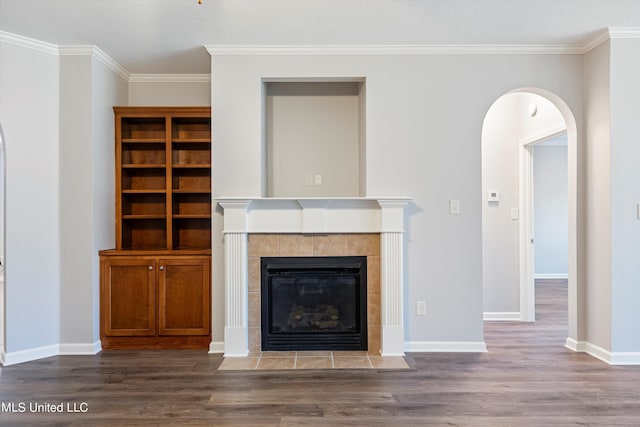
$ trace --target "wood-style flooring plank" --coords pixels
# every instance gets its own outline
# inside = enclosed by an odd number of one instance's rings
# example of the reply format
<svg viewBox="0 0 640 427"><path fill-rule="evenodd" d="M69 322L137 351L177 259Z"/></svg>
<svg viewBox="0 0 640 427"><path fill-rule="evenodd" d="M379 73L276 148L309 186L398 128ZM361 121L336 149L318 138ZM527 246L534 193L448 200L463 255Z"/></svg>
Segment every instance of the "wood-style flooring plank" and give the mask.
<svg viewBox="0 0 640 427"><path fill-rule="evenodd" d="M210 355L201 350L159 351L107 351L95 356L59 356L0 369L0 426L258 426L262 427L281 426L427 426L494 427L531 426L535 427L602 426L640 426L640 366L610 366L585 354L571 352L564 347L567 327L566 304L566 281L539 281L536 286L538 320L534 323L508 322L485 322L486 353L413 353L406 355L412 370L345 369L341 370L223 371L217 369L222 360L221 355ZM86 404L87 412L81 413L10 413L8 407L22 402Z"/></svg>

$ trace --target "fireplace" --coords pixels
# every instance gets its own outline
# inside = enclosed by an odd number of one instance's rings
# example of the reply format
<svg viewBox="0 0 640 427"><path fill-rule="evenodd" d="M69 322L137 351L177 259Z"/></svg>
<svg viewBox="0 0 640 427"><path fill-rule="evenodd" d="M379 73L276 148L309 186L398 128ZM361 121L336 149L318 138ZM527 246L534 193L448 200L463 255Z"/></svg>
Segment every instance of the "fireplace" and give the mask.
<svg viewBox="0 0 640 427"><path fill-rule="evenodd" d="M292 350L367 350L367 256L321 256L319 257L261 257L261 345L263 351Z"/></svg>
<svg viewBox="0 0 640 427"><path fill-rule="evenodd" d="M402 197L372 198L341 198L333 199L311 198L231 198L216 198L224 213L224 248L225 312L224 341L213 341L210 347L211 353L224 352L225 357L244 357L262 350L260 258L268 257L366 256L368 265L366 297L368 301L367 311L368 349L370 353L392 356L404 355L403 296L403 263L404 209L411 200Z"/></svg>

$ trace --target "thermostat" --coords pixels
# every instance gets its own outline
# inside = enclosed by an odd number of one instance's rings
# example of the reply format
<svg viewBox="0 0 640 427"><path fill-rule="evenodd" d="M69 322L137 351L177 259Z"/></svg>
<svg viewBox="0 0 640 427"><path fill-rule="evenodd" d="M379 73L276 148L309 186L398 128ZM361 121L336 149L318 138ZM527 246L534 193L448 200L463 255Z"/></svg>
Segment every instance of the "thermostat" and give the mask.
<svg viewBox="0 0 640 427"><path fill-rule="evenodd" d="M497 191L489 191L488 194L488 201L491 202L498 202L499 200L499 192Z"/></svg>

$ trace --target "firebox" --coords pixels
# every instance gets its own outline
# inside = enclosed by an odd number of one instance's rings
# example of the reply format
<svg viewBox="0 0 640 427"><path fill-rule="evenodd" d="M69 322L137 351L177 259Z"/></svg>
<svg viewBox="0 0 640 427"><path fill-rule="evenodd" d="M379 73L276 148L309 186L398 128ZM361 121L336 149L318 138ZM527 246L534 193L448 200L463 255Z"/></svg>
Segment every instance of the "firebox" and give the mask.
<svg viewBox="0 0 640 427"><path fill-rule="evenodd" d="M261 257L261 317L262 351L291 350L367 350L367 257L347 256L343 257Z"/></svg>

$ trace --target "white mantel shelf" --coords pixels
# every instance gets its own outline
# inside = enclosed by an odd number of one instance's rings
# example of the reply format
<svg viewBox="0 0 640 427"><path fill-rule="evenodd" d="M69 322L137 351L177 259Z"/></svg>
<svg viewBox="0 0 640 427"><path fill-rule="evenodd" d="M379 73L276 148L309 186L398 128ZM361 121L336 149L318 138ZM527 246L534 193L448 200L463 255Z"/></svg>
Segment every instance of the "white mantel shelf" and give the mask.
<svg viewBox="0 0 640 427"><path fill-rule="evenodd" d="M318 198L275 198L221 197L213 199L224 209L225 261L225 357L242 357L248 355L248 275L247 238L249 233L380 233L381 337L381 355L404 355L403 270L404 209L411 200L406 197Z"/></svg>
<svg viewBox="0 0 640 427"><path fill-rule="evenodd" d="M291 198L281 198L222 197L214 199L225 211L224 232L277 233L356 233L404 231L404 208L412 199L405 197L357 197L313 198L309 197Z"/></svg>

